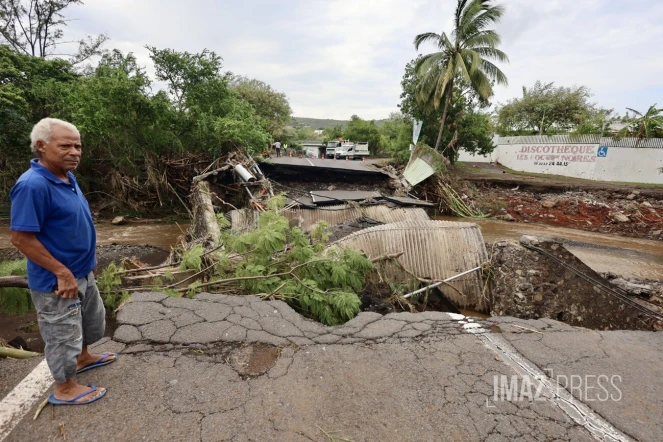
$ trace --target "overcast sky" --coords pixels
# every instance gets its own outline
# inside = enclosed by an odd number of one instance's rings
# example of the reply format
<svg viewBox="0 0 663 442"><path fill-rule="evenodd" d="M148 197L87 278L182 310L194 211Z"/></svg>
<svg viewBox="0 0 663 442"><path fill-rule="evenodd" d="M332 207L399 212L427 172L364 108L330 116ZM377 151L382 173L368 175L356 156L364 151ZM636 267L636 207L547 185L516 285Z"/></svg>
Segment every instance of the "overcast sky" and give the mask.
<svg viewBox="0 0 663 442"><path fill-rule="evenodd" d="M288 96L295 117L348 119L353 113L370 120L384 118L398 109L400 86L405 64L416 56L412 42L415 35L424 32L450 32L455 0L145 0L85 0L85 5L68 8L67 15L76 20L69 24L68 35L107 33L111 37L106 47L134 53L149 72L153 72L145 45L196 53L208 47L224 59L224 70L265 81ZM624 114L626 106L643 111L654 103L663 104L663 0L502 0L507 11L497 29L502 37L502 49L509 55L510 63L500 66L509 79L509 87L497 87L493 103L522 95L522 85L530 86L537 80L564 85L588 85L594 94L593 101Z"/></svg>

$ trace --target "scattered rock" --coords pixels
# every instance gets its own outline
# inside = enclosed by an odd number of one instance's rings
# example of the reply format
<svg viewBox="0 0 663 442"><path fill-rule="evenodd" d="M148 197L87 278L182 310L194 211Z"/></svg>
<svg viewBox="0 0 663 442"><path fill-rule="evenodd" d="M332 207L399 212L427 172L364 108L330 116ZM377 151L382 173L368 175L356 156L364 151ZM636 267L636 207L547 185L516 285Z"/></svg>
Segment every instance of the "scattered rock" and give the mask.
<svg viewBox="0 0 663 442"><path fill-rule="evenodd" d="M611 216L615 221L623 223L630 222L630 221L629 217L619 212L614 212L616 213L612 213Z"/></svg>
<svg viewBox="0 0 663 442"><path fill-rule="evenodd" d="M513 216L507 213L508 214L494 216L497 219L511 222L515 222L516 220Z"/></svg>
<svg viewBox="0 0 663 442"><path fill-rule="evenodd" d="M629 194L626 198L626 199L631 200L635 199L636 195L633 193L631 194Z"/></svg>
<svg viewBox="0 0 663 442"><path fill-rule="evenodd" d="M651 235L656 236L660 236L663 231L661 230L657 230L655 231L651 231Z"/></svg>
<svg viewBox="0 0 663 442"><path fill-rule="evenodd" d="M540 243L539 239L537 237L529 235L522 235L519 241L521 244L535 246Z"/></svg>
<svg viewBox="0 0 663 442"><path fill-rule="evenodd" d="M652 207L651 203L645 201L645 202L642 203L643 206L650 208L652 208Z"/></svg>
<svg viewBox="0 0 663 442"><path fill-rule="evenodd" d="M128 221L125 216L116 216L111 222L111 224L116 225L123 225L127 223Z"/></svg>
<svg viewBox="0 0 663 442"><path fill-rule="evenodd" d="M541 206L545 208L552 208L556 206L558 202L559 201L553 200L543 200L541 201L540 202Z"/></svg>

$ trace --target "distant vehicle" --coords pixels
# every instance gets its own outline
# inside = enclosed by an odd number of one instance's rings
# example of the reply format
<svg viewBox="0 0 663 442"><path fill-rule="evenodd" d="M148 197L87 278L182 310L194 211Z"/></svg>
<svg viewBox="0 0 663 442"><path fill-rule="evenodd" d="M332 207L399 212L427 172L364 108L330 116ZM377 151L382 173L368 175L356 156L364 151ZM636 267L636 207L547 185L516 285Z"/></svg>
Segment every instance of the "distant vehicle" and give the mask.
<svg viewBox="0 0 663 442"><path fill-rule="evenodd" d="M347 140L341 141L328 141L326 149L326 158L334 158L338 159L343 158L353 159L357 158L366 157L369 155L368 143L355 143Z"/></svg>
<svg viewBox="0 0 663 442"><path fill-rule="evenodd" d="M355 143L344 145L337 149L335 154L337 159L344 159L346 158L350 160L358 159L368 157L370 153L368 146L368 142L364 143Z"/></svg>
<svg viewBox="0 0 663 442"><path fill-rule="evenodd" d="M327 158L334 158L336 154L337 149L341 148L342 142L343 141L329 141L327 144L326 148L325 155Z"/></svg>

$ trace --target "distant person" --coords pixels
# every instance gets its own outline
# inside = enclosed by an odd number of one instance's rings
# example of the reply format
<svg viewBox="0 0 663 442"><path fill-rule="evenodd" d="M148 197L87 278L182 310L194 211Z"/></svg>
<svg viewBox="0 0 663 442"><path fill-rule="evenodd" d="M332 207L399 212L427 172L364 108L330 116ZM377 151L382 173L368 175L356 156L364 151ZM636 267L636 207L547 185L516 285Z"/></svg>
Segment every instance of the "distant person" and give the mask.
<svg viewBox="0 0 663 442"><path fill-rule="evenodd" d="M281 143L278 141L277 140L274 144L274 145L276 151L277 157L281 157Z"/></svg>
<svg viewBox="0 0 663 442"><path fill-rule="evenodd" d="M286 143L285 142L283 146L284 155L285 157L289 156L287 154L288 144Z"/></svg>
<svg viewBox="0 0 663 442"><path fill-rule="evenodd" d="M80 385L74 379L78 373L114 362L118 356L113 353L90 354L87 347L103 338L105 327L105 310L93 273L96 266L96 233L89 206L72 172L81 162L82 149L79 131L72 123L45 117L34 126L30 135L32 151L36 157L30 161L30 169L21 175L11 191L11 243L28 258L27 267L28 284L37 314L40 333L45 343L45 358L55 382L55 391L47 399L52 404L80 405L90 403L104 396L106 389L92 385Z"/></svg>

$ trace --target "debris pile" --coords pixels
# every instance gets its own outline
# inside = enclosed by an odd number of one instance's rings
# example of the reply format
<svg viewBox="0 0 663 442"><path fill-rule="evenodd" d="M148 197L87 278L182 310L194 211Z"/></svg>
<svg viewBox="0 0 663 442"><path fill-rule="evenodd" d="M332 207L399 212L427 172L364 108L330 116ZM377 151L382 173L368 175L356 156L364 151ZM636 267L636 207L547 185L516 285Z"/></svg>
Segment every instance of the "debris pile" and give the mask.
<svg viewBox="0 0 663 442"><path fill-rule="evenodd" d="M663 310L651 300L650 296L635 297L613 285L589 268L558 242L523 236L520 244L505 241L495 243L490 247L493 288L493 299L492 316L513 316L525 319L551 318L576 326L604 330L621 329L644 330L663 330Z"/></svg>
<svg viewBox="0 0 663 442"><path fill-rule="evenodd" d="M556 226L605 233L611 233L623 236L663 240L663 199L647 196L636 190L629 193L623 193L597 190L592 192L582 191L571 191L559 193L536 193L520 189L508 189L496 187L469 188L466 198L485 213L493 216L524 223L541 223Z"/></svg>

